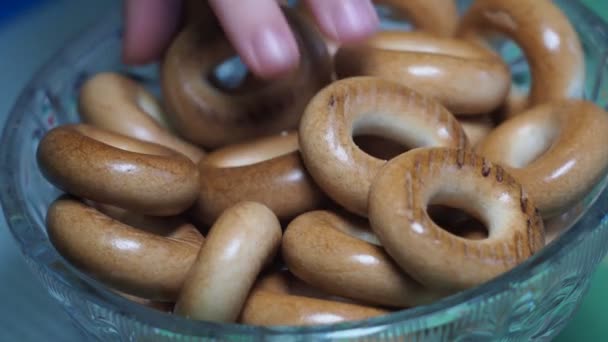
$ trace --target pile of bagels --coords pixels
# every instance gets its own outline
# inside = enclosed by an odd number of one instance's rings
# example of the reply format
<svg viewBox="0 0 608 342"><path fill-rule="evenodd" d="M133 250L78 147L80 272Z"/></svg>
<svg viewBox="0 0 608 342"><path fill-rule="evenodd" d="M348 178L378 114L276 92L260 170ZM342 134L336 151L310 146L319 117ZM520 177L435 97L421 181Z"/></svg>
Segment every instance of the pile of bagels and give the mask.
<svg viewBox="0 0 608 342"><path fill-rule="evenodd" d="M174 39L160 66L161 97L154 96L140 81L118 72L101 72L88 78L79 90L80 123L59 125L48 131L38 145L37 160L44 177L64 193L49 206L46 221L49 238L63 259L124 297L159 310L197 320L267 326L325 324L364 319L427 304L494 279L538 253L548 242L545 222L577 209L589 192L603 179L608 167L608 113L583 98L585 59L579 38L564 13L549 0L477 0L460 16L453 0L378 0L376 5L391 8L392 13L412 23L414 31L380 29L370 40L342 47L321 36L303 6L283 8L297 39L302 58L297 69L278 79L264 82L247 73L234 84L217 72L236 53L216 23L193 16ZM504 37L518 44L528 62L532 81L528 93L515 88L508 63L491 47L494 37Z"/></svg>

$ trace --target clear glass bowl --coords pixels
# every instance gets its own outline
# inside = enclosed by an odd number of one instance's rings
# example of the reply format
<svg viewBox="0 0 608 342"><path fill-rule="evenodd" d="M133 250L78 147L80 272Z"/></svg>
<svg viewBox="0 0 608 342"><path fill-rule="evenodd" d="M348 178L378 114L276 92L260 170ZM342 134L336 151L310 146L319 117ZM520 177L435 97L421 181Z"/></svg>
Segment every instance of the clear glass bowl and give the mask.
<svg viewBox="0 0 608 342"><path fill-rule="evenodd" d="M138 77L152 90L158 93L157 67L129 68L120 63L121 15L118 11L66 47L41 70L22 93L7 122L0 145L1 185L0 197L10 229L27 262L52 296L60 302L74 322L93 340L110 341L152 340L185 341L214 339L225 340L281 340L326 339L483 341L488 340L522 341L527 340L551 340L572 317L588 287L590 277L608 250L608 230L607 223L608 193L603 191L605 180L594 189L580 205L584 210L569 216L576 224L541 252L513 270L483 285L427 305L364 321L314 327L288 327L262 328L233 324L220 324L192 321L137 305L112 293L99 283L75 269L57 254L46 235L44 219L49 204L60 193L43 178L37 167L35 153L39 140L45 132L54 126L78 120L76 100L83 80L97 72L111 70L127 72ZM577 1L557 0L578 30L587 56L587 77L585 97L605 107L608 100L608 86L604 77L608 71L608 29L604 23ZM511 44L505 44L503 50L513 62L514 73L525 77L525 64Z"/></svg>

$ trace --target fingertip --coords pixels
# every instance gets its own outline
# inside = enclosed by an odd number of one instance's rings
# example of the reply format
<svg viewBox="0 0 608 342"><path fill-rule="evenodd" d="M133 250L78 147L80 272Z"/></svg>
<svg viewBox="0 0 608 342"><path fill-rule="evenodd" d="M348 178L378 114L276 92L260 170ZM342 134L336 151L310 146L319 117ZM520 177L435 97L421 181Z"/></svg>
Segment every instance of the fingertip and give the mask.
<svg viewBox="0 0 608 342"><path fill-rule="evenodd" d="M276 25L275 26L261 27L253 36L250 42L250 48L246 49L245 56L246 63L250 66L251 71L259 77L265 79L270 79L279 77L297 68L300 58L298 46L292 33L288 26Z"/></svg>
<svg viewBox="0 0 608 342"><path fill-rule="evenodd" d="M136 39L127 38L131 36L125 35L122 44L122 51L121 58L123 63L129 65L136 65L147 64L153 61L157 53L150 53L151 49L144 46L142 47Z"/></svg>
<svg viewBox="0 0 608 342"><path fill-rule="evenodd" d="M215 0L209 2L218 16L231 42L245 63L253 74L263 79L270 79L279 77L295 69L299 65L300 53L296 40L276 0Z"/></svg>
<svg viewBox="0 0 608 342"><path fill-rule="evenodd" d="M169 0L125 0L124 7L125 24L122 48L122 59L125 64L146 64L154 61L159 58L170 43L173 36L178 27L179 17L181 9L181 1Z"/></svg>
<svg viewBox="0 0 608 342"><path fill-rule="evenodd" d="M309 5L321 29L327 36L340 43L349 43L358 41L366 38L372 35L379 28L379 18L371 0L338 0L334 1L316 0L308 0Z"/></svg>

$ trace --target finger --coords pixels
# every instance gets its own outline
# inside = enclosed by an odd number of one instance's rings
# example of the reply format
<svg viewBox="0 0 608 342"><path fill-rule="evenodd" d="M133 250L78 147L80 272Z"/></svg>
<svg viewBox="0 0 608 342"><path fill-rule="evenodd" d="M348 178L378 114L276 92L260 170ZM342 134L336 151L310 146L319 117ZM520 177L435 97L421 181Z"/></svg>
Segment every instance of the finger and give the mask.
<svg viewBox="0 0 608 342"><path fill-rule="evenodd" d="M279 7L278 3L274 0L210 0L210 4L222 24L223 28L232 44L245 63L253 73L262 78L272 78L296 68L300 57L296 41L288 24Z"/></svg>
<svg viewBox="0 0 608 342"><path fill-rule="evenodd" d="M357 41L366 38L374 33L379 25L379 20L376 12L370 0L306 0L311 11L321 29L327 36L340 43L348 43Z"/></svg>
<svg viewBox="0 0 608 342"><path fill-rule="evenodd" d="M123 59L125 63L132 64L142 64L151 62L160 57L170 43L174 33L177 29L181 7L181 1L175 0L125 0L125 36L123 42Z"/></svg>

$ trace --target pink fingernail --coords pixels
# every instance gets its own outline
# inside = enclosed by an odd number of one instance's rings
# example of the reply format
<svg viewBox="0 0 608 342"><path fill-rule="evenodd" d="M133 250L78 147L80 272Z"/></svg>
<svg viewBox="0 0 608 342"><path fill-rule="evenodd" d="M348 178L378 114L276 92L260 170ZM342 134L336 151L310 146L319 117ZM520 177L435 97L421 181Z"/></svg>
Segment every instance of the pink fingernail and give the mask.
<svg viewBox="0 0 608 342"><path fill-rule="evenodd" d="M336 34L341 41L353 41L364 37L373 32L379 24L379 20L376 12L373 6L369 0L351 0L347 1L335 2L335 6L332 6L330 16L333 22Z"/></svg>
<svg viewBox="0 0 608 342"><path fill-rule="evenodd" d="M254 34L252 41L253 61L253 68L263 75L271 76L283 72L287 71L297 64L299 57L297 44L289 31L285 31L274 27L264 27Z"/></svg>

